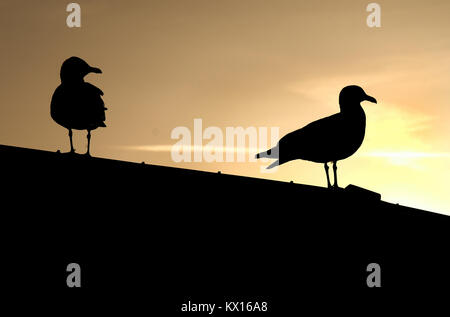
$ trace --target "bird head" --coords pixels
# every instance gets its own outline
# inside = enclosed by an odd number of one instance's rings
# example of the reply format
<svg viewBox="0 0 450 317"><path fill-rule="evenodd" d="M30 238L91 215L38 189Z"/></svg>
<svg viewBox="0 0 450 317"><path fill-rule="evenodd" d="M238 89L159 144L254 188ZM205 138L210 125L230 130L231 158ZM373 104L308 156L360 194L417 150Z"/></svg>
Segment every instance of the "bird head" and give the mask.
<svg viewBox="0 0 450 317"><path fill-rule="evenodd" d="M82 81L85 76L90 73L103 73L99 68L92 67L86 62L82 59L77 57L71 57L64 61L61 67L60 76L62 82L75 82Z"/></svg>
<svg viewBox="0 0 450 317"><path fill-rule="evenodd" d="M339 95L339 102L341 109L341 111L345 111L351 109L356 105L359 106L362 101L369 101L373 103L377 103L377 100L375 98L368 95L365 92L361 87L355 85L351 85L343 88Z"/></svg>

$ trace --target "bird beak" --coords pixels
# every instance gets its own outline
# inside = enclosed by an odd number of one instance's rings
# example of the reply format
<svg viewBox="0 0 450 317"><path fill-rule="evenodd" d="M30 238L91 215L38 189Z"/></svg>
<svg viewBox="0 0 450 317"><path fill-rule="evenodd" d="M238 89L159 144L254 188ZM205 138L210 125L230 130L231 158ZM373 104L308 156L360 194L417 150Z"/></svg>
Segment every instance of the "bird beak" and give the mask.
<svg viewBox="0 0 450 317"><path fill-rule="evenodd" d="M377 103L377 100L375 98L368 95L366 95L363 100L372 102L373 103Z"/></svg>
<svg viewBox="0 0 450 317"><path fill-rule="evenodd" d="M91 67L89 69L89 73L102 73L102 72L99 68Z"/></svg>

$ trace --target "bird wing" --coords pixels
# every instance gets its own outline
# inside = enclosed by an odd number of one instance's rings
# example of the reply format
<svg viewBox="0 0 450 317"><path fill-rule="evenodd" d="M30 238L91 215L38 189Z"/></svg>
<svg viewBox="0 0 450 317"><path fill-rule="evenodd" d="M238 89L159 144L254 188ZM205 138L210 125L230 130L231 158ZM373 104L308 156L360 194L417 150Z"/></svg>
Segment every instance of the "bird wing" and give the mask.
<svg viewBox="0 0 450 317"><path fill-rule="evenodd" d="M340 135L341 114L338 113L328 117L320 119L309 124L302 128L285 135L279 142L279 152L280 164L297 159L302 159L317 162L322 162L329 161L329 153L335 152Z"/></svg>
<svg viewBox="0 0 450 317"><path fill-rule="evenodd" d="M84 83L83 88L83 99L84 99L82 103L85 107L86 115L91 118L93 123L99 123L105 121L105 106L102 98L100 97L104 95L102 90L95 86L89 83Z"/></svg>

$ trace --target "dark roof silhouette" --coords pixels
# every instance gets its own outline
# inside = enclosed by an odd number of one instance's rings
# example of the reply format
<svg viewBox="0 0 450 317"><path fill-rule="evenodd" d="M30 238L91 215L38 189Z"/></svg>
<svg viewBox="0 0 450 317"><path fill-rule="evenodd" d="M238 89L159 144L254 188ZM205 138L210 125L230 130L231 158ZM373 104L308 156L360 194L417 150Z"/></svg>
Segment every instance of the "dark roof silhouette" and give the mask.
<svg viewBox="0 0 450 317"><path fill-rule="evenodd" d="M324 163L327 179L328 187L331 187L328 171L328 162L333 162L334 176L334 186L337 187L337 161L347 158L356 152L361 145L365 136L366 119L364 111L360 104L364 100L376 103L376 99L367 95L361 87L352 85L344 87L341 91L339 96L340 112L331 116L316 121L309 124L302 128L288 134L281 138L275 147L264 152L257 154L256 158L266 157L276 159L268 168L274 167L296 159L301 159L319 163Z"/></svg>
<svg viewBox="0 0 450 317"><path fill-rule="evenodd" d="M83 130L88 130L88 144L86 154L89 154L90 146L90 132L99 127L106 127L105 122L105 108L104 103L101 97L103 94L102 90L91 84L84 81L84 77L90 73L103 73L99 68L91 67L83 60L77 57L71 57L62 64L60 73L61 83L56 89L52 97L51 104L51 116L55 122L69 130L71 152L75 152L72 141L72 129Z"/></svg>
<svg viewBox="0 0 450 317"><path fill-rule="evenodd" d="M0 173L2 177L3 228L2 269L2 287L8 290L3 296L3 303L15 309L23 308L35 312L46 305L82 308L110 313L123 309L125 313L147 311L151 302L151 311L163 316L178 312L180 301L190 297L206 302L214 296L214 302L244 299L231 294L259 295L252 300L268 300L271 316L298 316L300 297L302 309L326 310L334 314L345 302L352 306L364 299L373 306L374 295L378 305L391 301L404 291L417 292L445 289L450 283L448 240L450 217L384 202L378 194L353 186L332 191L321 187L138 163L65 154L0 145ZM381 267L382 291L392 291L395 296L379 296L366 286L368 263L379 263ZM66 266L74 261L82 267L82 286L79 290L68 289L65 283L67 277ZM30 284L30 264L35 273Z"/></svg>

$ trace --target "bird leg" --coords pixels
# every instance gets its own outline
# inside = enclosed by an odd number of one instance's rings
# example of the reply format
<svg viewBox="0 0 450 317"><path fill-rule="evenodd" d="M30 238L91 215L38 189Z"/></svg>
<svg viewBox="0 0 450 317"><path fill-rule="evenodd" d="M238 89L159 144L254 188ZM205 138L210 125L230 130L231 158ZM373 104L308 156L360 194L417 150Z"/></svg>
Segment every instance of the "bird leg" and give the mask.
<svg viewBox="0 0 450 317"><path fill-rule="evenodd" d="M73 129L68 129L69 131L68 135L69 135L70 142L70 146L71 148L70 153L75 153L75 150L73 146L72 135L73 135L72 130Z"/></svg>
<svg viewBox="0 0 450 317"><path fill-rule="evenodd" d="M337 163L335 160L333 163L334 179L334 183L333 187L336 188L340 188L338 187L337 174Z"/></svg>
<svg viewBox="0 0 450 317"><path fill-rule="evenodd" d="M87 139L87 152L85 154L88 156L90 156L90 146L91 134L90 130L88 130Z"/></svg>
<svg viewBox="0 0 450 317"><path fill-rule="evenodd" d="M327 163L325 163L324 166L327 178L327 182L328 188L331 188L332 187L330 182L329 175L329 165L328 167Z"/></svg>

